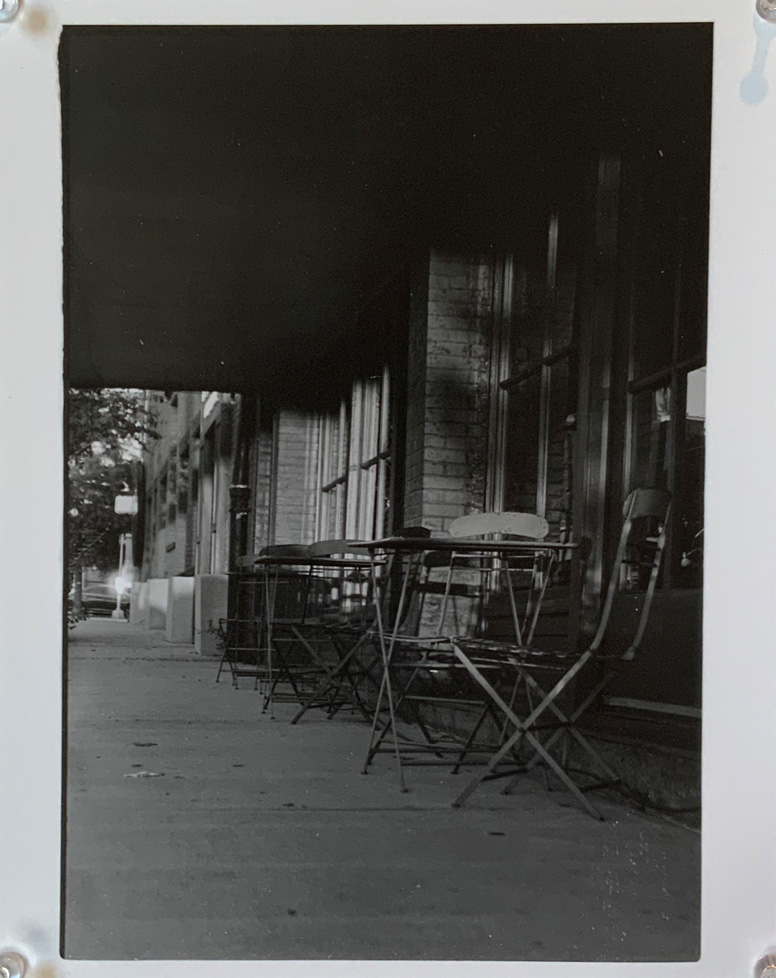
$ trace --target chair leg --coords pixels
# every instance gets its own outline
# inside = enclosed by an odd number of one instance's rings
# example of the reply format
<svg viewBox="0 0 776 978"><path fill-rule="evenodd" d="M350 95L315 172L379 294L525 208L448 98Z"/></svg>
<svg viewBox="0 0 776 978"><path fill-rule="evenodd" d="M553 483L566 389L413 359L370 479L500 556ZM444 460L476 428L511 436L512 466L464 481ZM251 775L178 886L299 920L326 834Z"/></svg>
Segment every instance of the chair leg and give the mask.
<svg viewBox="0 0 776 978"><path fill-rule="evenodd" d="M399 735L395 725L395 714L402 701L402 696L393 705L392 710L389 700L389 718L383 724L376 738L372 743L368 763L370 763L379 750L389 733L392 733L392 741L399 765L401 770L400 755L400 750L398 745ZM386 683L386 701L388 698L388 686ZM403 785L403 773L401 779Z"/></svg>
<svg viewBox="0 0 776 978"><path fill-rule="evenodd" d="M544 699L548 694L527 671L523 671L522 678L525 684L529 708L529 715L534 713L534 701L532 691L537 693ZM526 762L524 771L509 779L503 788L501 793L505 795L511 794L520 778L521 774L531 770L538 765L541 759L539 755L534 754L533 758ZM547 708L551 709L562 724L566 724L569 720L552 699L547 704ZM544 744L545 750L549 750L555 739L562 736L565 727L560 727ZM542 774L546 790L551 791L552 787L546 765L542 765ZM562 760L562 767L566 766Z"/></svg>
<svg viewBox="0 0 776 978"><path fill-rule="evenodd" d="M580 731L574 727L570 727L568 732L570 736L576 740L580 747L584 749L592 759L601 769L611 783L615 784L619 783L621 779L617 776L616 772L605 763L598 753Z"/></svg>
<svg viewBox="0 0 776 978"><path fill-rule="evenodd" d="M483 707L475 724L470 733L457 758L451 773L456 775L464 762L466 756L476 737L486 717L491 711L490 704L486 703Z"/></svg>
<svg viewBox="0 0 776 978"><path fill-rule="evenodd" d="M509 722L505 717L501 723L491 700L487 698L476 722L456 761L451 773L457 775L486 717L491 714L497 729L501 727L499 734L499 743L502 743L507 736ZM512 710L516 699L519 687L520 677L513 683L509 704Z"/></svg>
<svg viewBox="0 0 776 978"><path fill-rule="evenodd" d="M225 663L229 665L231 672L231 662L227 663L227 652L225 651L221 658L215 682L218 683L220 680L220 676L223 670Z"/></svg>
<svg viewBox="0 0 776 978"><path fill-rule="evenodd" d="M215 681L218 683L225 664L227 664L232 674L232 681L234 685L234 669L230 654L229 643L229 638L228 631L223 631L219 625L218 634L219 639L223 644L223 652L221 657L217 674Z"/></svg>
<svg viewBox="0 0 776 978"><path fill-rule="evenodd" d="M404 688L395 702L394 709L398 710L406 700L411 703L411 708L414 718L415 725L419 728L429 747L434 747L438 740L433 737L421 717L420 709L414 701L409 699L411 687L417 676L421 672L427 667L427 663L421 661L412 671L409 678L404 684ZM435 750L436 755L441 758L443 755Z"/></svg>
<svg viewBox="0 0 776 978"><path fill-rule="evenodd" d="M394 708L390 684L386 669L384 671L372 723L369 747L362 771L366 775L369 767L381 744L390 729L393 735L395 754L399 772L400 790L405 793L407 789L404 777L396 732ZM388 704L389 717L375 738L384 697Z"/></svg>
<svg viewBox="0 0 776 978"><path fill-rule="evenodd" d="M389 647L386 647L380 604L376 605L376 623L379 640L383 672L378 700L375 710L368 753L362 772L366 774L369 766L386 731L382 732L377 744L374 744L374 736L378 722L384 692L388 703L390 729L393 737L394 749L399 774L400 790L405 793L408 789L405 782L398 742L393 698L389 672L397 631L402 618L408 583L408 575L404 574L400 596ZM373 562L372 567L373 579L375 574L375 567Z"/></svg>
<svg viewBox="0 0 776 978"><path fill-rule="evenodd" d="M348 656L345 668L343 682L347 682L351 687L354 704L367 722L371 722L371 714L368 707L368 702L362 694L361 689L371 684L376 691L379 687L379 682L373 674L372 670L374 666L367 666L361 659L362 645L358 644Z"/></svg>
<svg viewBox="0 0 776 978"><path fill-rule="evenodd" d="M612 674L606 674L588 694L583 701L578 705L570 716L566 717L557 705L553 703L551 707L564 725L552 734L545 745L549 749L560 736L567 732L589 753L594 757L599 765L606 774L615 780L619 780L614 772L603 761L598 754L578 729L577 724L579 719L589 707L599 696L602 691L612 678Z"/></svg>
<svg viewBox="0 0 776 978"><path fill-rule="evenodd" d="M532 768L531 762L524 764L520 770L511 777L502 788L501 795L510 795L518 783L522 775ZM533 713L534 709L534 699L532 693L532 686L528 676L523 675L519 675L518 679L515 684L515 690L521 681L524 683L529 714ZM545 790L550 791L552 788L546 766L542 766L542 776L544 781ZM514 698L510 705L513 706ZM505 720L505 726L509 722Z"/></svg>
<svg viewBox="0 0 776 978"><path fill-rule="evenodd" d="M529 730L515 717L513 721L518 728L503 746L490 760L485 770L471 781L459 795L453 803L453 807L461 807L466 800L481 783L492 775L498 765L520 739L525 738L537 752L541 754L545 762L567 788L577 799L584 808L597 820L603 821L603 817L589 801L576 783L570 778L559 764L546 752L541 744Z"/></svg>
<svg viewBox="0 0 776 978"><path fill-rule="evenodd" d="M603 772L609 782L616 784L621 780L616 774L604 761L576 726L578 720L612 678L609 673L593 688L570 716L566 715L553 700L547 704L561 724L550 736L543 746L548 751L561 739L561 765L564 770L568 769L568 757L571 737L584 749ZM542 762L540 756L535 754L527 764L527 770L530 770ZM532 676L526 675L526 682L545 695L544 691ZM519 778L515 777L508 782L502 793L509 794ZM543 767L546 782L547 770Z"/></svg>
<svg viewBox="0 0 776 978"><path fill-rule="evenodd" d="M220 676L223 669L226 657L226 653L225 651L221 658L215 682L218 683L220 680Z"/></svg>
<svg viewBox="0 0 776 978"><path fill-rule="evenodd" d="M342 656L337 666L322 676L317 685L292 720L292 724L296 724L310 708L323 705L323 697L331 696L328 707L328 714L329 718L337 713L340 706L336 706L336 696L341 692L370 723L372 718L358 694L357 684L353 679L351 673L351 663L355 658L364 640L360 638L353 647ZM346 689L349 684L351 689Z"/></svg>
<svg viewBox="0 0 776 978"><path fill-rule="evenodd" d="M483 771L470 781L453 803L453 807L461 807L466 800L481 783L493 775L497 767L519 741L526 739L566 787L595 819L602 820L602 816L531 731L531 726L551 703L553 698L558 695L586 660L584 655L553 688L525 720L521 721L458 646L453 642L454 652L470 673L508 718L515 729L513 733L492 757Z"/></svg>

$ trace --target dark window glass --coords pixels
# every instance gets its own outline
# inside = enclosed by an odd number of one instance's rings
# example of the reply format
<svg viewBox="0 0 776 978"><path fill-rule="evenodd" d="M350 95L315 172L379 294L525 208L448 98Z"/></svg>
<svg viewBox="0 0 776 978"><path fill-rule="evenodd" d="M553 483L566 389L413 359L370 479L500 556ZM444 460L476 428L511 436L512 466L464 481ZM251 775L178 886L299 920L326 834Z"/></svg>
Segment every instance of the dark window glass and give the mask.
<svg viewBox="0 0 776 978"><path fill-rule="evenodd" d="M667 452L669 425L671 420L671 391L669 386L641 391L633 396L633 454L632 483L633 487L645 487L668 488L668 461Z"/></svg>
<svg viewBox="0 0 776 978"><path fill-rule="evenodd" d="M674 574L676 584L681 587L700 587L702 583L703 561L705 436L705 367L688 374L686 378L686 400L684 437L678 454L677 463L676 517L674 521L674 531L677 537L675 549Z"/></svg>
<svg viewBox="0 0 776 978"><path fill-rule="evenodd" d="M546 316L546 283L544 270L516 263L513 274L511 316L510 369L511 375L517 374L529 364L538 362L544 356L544 339Z"/></svg>
<svg viewBox="0 0 776 978"><path fill-rule="evenodd" d="M535 512L537 501L537 484L539 449L540 387L541 374L537 372L510 390L508 395L507 414L504 505L507 511Z"/></svg>
<svg viewBox="0 0 776 978"><path fill-rule="evenodd" d="M547 394L549 398L546 467L546 503L545 516L550 524L552 537L558 537L569 528L571 517L572 493L572 455L571 426L573 410L569 408L571 360L566 357L549 368L549 381Z"/></svg>
<svg viewBox="0 0 776 978"><path fill-rule="evenodd" d="M573 333L577 277L576 266L569 264L560 265L557 273L556 292L551 331L553 353L567 347L572 343Z"/></svg>
<svg viewBox="0 0 776 978"><path fill-rule="evenodd" d="M635 284L634 309L635 340L634 347L634 379L645 377L671 365L674 357L674 328L677 310L676 301L679 278L677 262L680 246L680 222L675 209L675 191L665 172L658 170L646 185L642 207L649 212L649 219L645 220L637 244L638 271Z"/></svg>

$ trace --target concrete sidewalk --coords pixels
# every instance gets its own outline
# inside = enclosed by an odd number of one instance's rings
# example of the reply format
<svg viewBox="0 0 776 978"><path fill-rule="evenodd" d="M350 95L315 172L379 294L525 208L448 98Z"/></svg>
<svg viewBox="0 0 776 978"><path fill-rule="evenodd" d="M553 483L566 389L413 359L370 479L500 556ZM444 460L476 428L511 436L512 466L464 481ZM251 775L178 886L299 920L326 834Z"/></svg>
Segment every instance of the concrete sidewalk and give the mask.
<svg viewBox="0 0 776 978"><path fill-rule="evenodd" d="M692 960L699 954L700 836L689 829L606 804L607 822L597 823L559 792L547 793L539 783L527 781L510 798L499 795L498 783L483 786L460 811L449 807L461 779L440 768L409 768L410 793L400 794L391 758L381 754L367 777L360 774L369 733L364 723L343 717L330 721L312 710L297 727L290 726L291 706L277 706L275 721L261 714L261 700L249 681L236 691L228 680L215 684L216 661L196 657L190 647L169 646L158 634L117 620L89 620L70 632L69 658L65 956L86 959L323 959Z"/></svg>

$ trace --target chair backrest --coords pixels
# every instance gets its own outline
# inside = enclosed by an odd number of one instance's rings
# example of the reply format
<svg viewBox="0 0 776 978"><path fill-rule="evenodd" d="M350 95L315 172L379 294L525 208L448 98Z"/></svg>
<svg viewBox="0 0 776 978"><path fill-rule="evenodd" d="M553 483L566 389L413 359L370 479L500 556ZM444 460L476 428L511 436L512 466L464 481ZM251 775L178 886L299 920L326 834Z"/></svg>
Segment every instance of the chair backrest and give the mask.
<svg viewBox="0 0 776 978"><path fill-rule="evenodd" d="M637 563L649 571L649 577L635 634L620 658L628 660L633 659L644 635L656 587L665 544L666 528L671 506L671 497L667 491L649 488L636 488L627 496L623 509L623 525L602 612L597 631L590 646L590 651L596 652L603 641L610 618L615 595L619 589L622 576L623 566L634 562L630 556L634 528L646 519L655 523L655 535L645 538L643 542L648 556L642 554Z"/></svg>
<svg viewBox="0 0 776 978"><path fill-rule="evenodd" d="M396 537L417 538L429 538L431 535L431 530L425 527L417 525L406 525L393 531L392 535Z"/></svg>
<svg viewBox="0 0 776 978"><path fill-rule="evenodd" d="M347 555L357 555L361 557L365 560L369 558L369 552L361 547L356 546L363 541L340 538L318 541L310 545L307 549L307 554L312 557L325 557Z"/></svg>
<svg viewBox="0 0 776 978"><path fill-rule="evenodd" d="M259 557L300 558L309 556L309 550L308 546L300 544L282 544L280 545L272 545L262 548L259 553Z"/></svg>
<svg viewBox="0 0 776 978"><path fill-rule="evenodd" d="M384 628L390 632L395 626L400 632L412 631L412 625L408 624L414 617L414 605L412 594L419 569L418 554L408 555L400 551L390 551L388 556L380 568L379 576L377 580L377 599ZM393 529L391 536L399 538L426 539L431 537L431 530L419 525L409 524ZM405 569L408 580L412 580L413 584L407 588L411 599L400 602L400 595L405 581ZM397 622L400 603L402 604L401 621ZM405 566L408 561L410 566Z"/></svg>
<svg viewBox="0 0 776 978"><path fill-rule="evenodd" d="M482 625L487 601L492 598L494 581L507 580L507 588L511 591L512 583L510 571L524 570L532 571L535 559L533 553L503 561L498 557L446 550L428 552L423 561L423 575L418 578L418 620L426 626L430 623L424 620L425 597L442 596L439 608L433 603L429 606L435 617L437 631L441 634L445 629L450 610L461 628L471 628L475 619ZM540 541L547 536L549 525L545 519L534 514L518 512L484 512L459 517L450 523L446 531L451 538L475 542L494 537L519 537ZM433 570L447 568L446 580L431 577ZM529 564L523 568L515 567L515 561Z"/></svg>
<svg viewBox="0 0 776 978"><path fill-rule="evenodd" d="M534 514L517 512L486 512L463 516L453 520L447 529L451 537L480 537L498 534L523 537L540 540L546 537L549 530L548 520Z"/></svg>

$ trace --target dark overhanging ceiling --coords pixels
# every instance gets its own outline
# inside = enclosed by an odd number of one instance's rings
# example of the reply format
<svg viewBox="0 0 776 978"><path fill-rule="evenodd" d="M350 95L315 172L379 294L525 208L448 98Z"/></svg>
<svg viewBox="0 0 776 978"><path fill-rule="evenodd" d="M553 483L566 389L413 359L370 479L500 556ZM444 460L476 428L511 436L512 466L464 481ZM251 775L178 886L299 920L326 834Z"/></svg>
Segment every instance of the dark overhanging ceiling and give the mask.
<svg viewBox="0 0 776 978"><path fill-rule="evenodd" d="M585 169L595 148L685 155L704 164L707 153L711 43L710 25L636 27L274 28L66 28L61 45L65 179L65 302L67 378L75 386L130 386L163 389L300 390L314 397L334 386L347 360L359 360L352 332L360 307L414 249L429 246L486 250L515 244L555 197L582 195Z"/></svg>

